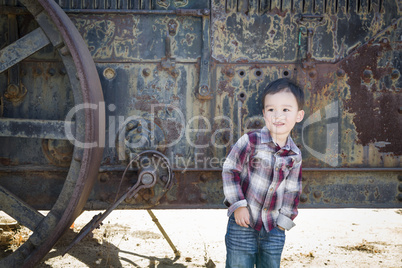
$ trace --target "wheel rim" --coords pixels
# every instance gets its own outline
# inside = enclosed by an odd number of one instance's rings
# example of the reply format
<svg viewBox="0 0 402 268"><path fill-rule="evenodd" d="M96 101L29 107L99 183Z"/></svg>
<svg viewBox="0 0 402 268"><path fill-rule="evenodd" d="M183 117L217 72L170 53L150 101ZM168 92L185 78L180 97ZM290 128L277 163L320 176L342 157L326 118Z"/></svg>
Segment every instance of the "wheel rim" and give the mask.
<svg viewBox="0 0 402 268"><path fill-rule="evenodd" d="M56 202L47 215L34 223L35 227L29 239L12 254L0 261L0 267L32 267L44 257L81 212L91 191L93 185L97 177L103 151L101 134L103 133L105 122L103 95L99 78L95 65L85 43L69 18L55 2L42 0L34 1L20 0L34 16L41 28L53 44L58 43L57 48L67 71L73 92L75 105L84 104L95 105L96 109L83 109L75 113L76 119L76 129L75 138L89 145L95 142L98 146L90 148L84 148L74 147L73 158L62 190ZM57 39L61 39L63 43L59 44Z"/></svg>

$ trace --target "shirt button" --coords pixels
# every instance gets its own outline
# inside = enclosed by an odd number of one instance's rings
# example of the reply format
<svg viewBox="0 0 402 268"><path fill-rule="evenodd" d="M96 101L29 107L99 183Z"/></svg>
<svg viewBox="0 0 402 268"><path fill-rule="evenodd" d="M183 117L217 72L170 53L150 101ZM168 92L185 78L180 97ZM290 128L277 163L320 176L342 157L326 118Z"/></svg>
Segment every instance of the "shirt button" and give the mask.
<svg viewBox="0 0 402 268"><path fill-rule="evenodd" d="M273 191L273 187L271 187L270 189L269 187L269 192L272 192Z"/></svg>
<svg viewBox="0 0 402 268"><path fill-rule="evenodd" d="M267 211L267 208L265 208L262 210Z"/></svg>

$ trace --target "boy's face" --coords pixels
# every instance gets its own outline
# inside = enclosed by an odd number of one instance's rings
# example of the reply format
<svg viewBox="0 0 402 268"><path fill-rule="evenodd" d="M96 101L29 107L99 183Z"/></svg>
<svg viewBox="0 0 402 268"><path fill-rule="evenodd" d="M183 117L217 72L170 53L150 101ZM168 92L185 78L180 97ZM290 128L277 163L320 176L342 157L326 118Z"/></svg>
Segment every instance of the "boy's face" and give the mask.
<svg viewBox="0 0 402 268"><path fill-rule="evenodd" d="M266 95L264 105L263 114L266 125L270 132L273 139L277 142L281 141L285 141L296 123L302 121L304 114L304 110L299 110L296 98L290 91L281 91L281 92Z"/></svg>

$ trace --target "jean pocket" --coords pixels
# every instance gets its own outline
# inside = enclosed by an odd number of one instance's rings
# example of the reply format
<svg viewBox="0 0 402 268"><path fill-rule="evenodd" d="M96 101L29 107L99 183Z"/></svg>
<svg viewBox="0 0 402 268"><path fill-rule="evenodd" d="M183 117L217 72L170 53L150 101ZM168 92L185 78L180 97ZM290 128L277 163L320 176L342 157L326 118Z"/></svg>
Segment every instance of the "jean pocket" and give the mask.
<svg viewBox="0 0 402 268"><path fill-rule="evenodd" d="M278 236L285 236L285 230L282 230L278 227L276 227L274 228L269 232L273 235Z"/></svg>

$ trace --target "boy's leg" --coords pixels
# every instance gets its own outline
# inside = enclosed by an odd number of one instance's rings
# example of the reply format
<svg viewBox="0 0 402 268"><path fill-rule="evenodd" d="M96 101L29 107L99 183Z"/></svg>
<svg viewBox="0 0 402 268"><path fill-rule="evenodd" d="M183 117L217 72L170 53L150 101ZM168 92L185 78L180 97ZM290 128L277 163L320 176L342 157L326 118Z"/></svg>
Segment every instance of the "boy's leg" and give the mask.
<svg viewBox="0 0 402 268"><path fill-rule="evenodd" d="M227 255L226 264L226 268L253 268L256 261L256 254L258 250L257 241L258 233L252 228L248 228L242 227L236 224L233 214L229 219L225 239Z"/></svg>
<svg viewBox="0 0 402 268"><path fill-rule="evenodd" d="M260 245L259 250L257 256L257 268L279 268L280 266L281 256L283 249L285 241L285 232L276 227L269 232L268 233L264 230L261 231L260 236Z"/></svg>

